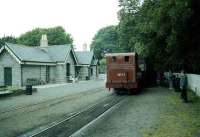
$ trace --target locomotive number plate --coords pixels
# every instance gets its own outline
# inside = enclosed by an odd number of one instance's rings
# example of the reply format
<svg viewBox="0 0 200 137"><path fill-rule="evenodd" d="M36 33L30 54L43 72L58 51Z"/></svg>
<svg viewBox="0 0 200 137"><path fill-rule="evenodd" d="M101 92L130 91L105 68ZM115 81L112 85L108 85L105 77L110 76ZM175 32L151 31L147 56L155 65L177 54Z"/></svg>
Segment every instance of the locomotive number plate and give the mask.
<svg viewBox="0 0 200 137"><path fill-rule="evenodd" d="M126 74L124 73L117 73L117 76L120 77L125 77Z"/></svg>

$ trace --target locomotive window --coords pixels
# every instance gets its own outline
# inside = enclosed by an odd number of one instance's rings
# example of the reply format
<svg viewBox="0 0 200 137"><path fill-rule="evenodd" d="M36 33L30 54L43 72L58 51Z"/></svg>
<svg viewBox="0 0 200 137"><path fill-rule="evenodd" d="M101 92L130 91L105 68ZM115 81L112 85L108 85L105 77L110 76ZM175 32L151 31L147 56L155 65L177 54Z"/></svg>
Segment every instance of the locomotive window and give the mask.
<svg viewBox="0 0 200 137"><path fill-rule="evenodd" d="M116 57L114 55L112 58L112 62L116 63L114 62L116 62Z"/></svg>
<svg viewBox="0 0 200 137"><path fill-rule="evenodd" d="M129 56L125 56L125 62L129 62Z"/></svg>

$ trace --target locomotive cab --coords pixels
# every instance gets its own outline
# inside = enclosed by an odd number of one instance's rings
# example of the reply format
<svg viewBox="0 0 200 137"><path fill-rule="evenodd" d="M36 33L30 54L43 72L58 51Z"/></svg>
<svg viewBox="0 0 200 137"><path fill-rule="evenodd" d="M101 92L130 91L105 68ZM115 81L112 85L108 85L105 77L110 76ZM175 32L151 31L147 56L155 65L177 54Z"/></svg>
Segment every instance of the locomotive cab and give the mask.
<svg viewBox="0 0 200 137"><path fill-rule="evenodd" d="M138 82L139 84L139 77L140 77L137 72L138 72L138 68L137 55L136 53L113 53L111 54L106 54L107 70L107 76L106 87L110 89L112 88L115 89L120 89L122 88L127 89L131 91L136 91L139 87Z"/></svg>

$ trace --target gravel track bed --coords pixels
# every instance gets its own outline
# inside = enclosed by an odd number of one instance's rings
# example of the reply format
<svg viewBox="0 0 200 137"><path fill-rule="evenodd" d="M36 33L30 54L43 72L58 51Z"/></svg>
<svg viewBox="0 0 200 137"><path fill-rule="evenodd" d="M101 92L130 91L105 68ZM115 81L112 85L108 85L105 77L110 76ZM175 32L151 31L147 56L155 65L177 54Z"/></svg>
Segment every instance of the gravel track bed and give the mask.
<svg viewBox="0 0 200 137"><path fill-rule="evenodd" d="M134 96L130 96L122 103L113 109L91 124L87 125L76 133L73 137L199 137L199 133L200 122L199 124L200 116L200 108L199 110L200 102L200 97L195 96L193 92L188 92L189 103L183 103L180 98L180 93L175 92L166 88L157 87L147 89L139 95Z"/></svg>
<svg viewBox="0 0 200 137"><path fill-rule="evenodd" d="M1 120L0 127L0 136L7 136L11 137L18 136L22 134L30 131L36 128L38 128L53 122L58 121L63 119L63 117L69 116L83 108L84 108L92 104L93 104L99 100L108 96L112 95L113 94L108 92L104 90L97 91L93 93L93 91L88 92L85 94L75 94L73 98L66 99L66 100L62 102L58 102L50 105L44 106L40 109L34 107L23 112L19 111L14 114L11 114L9 118L3 117L5 118Z"/></svg>
<svg viewBox="0 0 200 137"><path fill-rule="evenodd" d="M102 88L98 88L100 89L93 89L80 93L69 95L63 97L52 99L42 102L34 104L32 104L25 106L19 106L15 108L10 108L12 109L5 110L2 112L0 112L0 120L6 119L13 116L20 115L24 113L28 113L40 110L41 109L42 109L53 106L57 105L64 102L65 101L67 101L75 99L78 97L94 94L95 94L100 91L104 89Z"/></svg>
<svg viewBox="0 0 200 137"><path fill-rule="evenodd" d="M125 97L115 96L109 96L109 97L102 99L104 100L97 103L98 104L93 105L81 113L80 113L74 117L71 118L64 121L53 127L52 127L45 131L39 134L33 136L36 137L65 137L69 136L74 133L74 132L78 130L85 125L95 119L107 110L109 109L120 102L124 99L125 99Z"/></svg>
<svg viewBox="0 0 200 137"><path fill-rule="evenodd" d="M160 114L160 112L162 105L159 105L164 103L167 101L165 97L170 95L169 91L165 89L155 88L149 88L151 89L146 89L145 91L138 95L130 96L128 96L124 102L114 109L104 115L94 123L90 125L90 126L74 136L72 137L143 137L144 131L144 130L152 128Z"/></svg>

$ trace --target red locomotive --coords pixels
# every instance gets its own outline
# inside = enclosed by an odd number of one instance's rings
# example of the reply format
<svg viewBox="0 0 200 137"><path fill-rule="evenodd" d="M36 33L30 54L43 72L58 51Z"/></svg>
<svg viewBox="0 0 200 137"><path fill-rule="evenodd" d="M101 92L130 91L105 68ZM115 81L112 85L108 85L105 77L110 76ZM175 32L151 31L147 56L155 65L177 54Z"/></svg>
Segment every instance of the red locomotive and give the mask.
<svg viewBox="0 0 200 137"><path fill-rule="evenodd" d="M119 89L127 89L129 93L136 93L140 87L140 84L141 74L139 71L138 67L138 63L137 58L138 58L136 53L109 53L111 54L106 54L107 70L107 75L106 88L109 88L109 90L112 88L116 90Z"/></svg>

